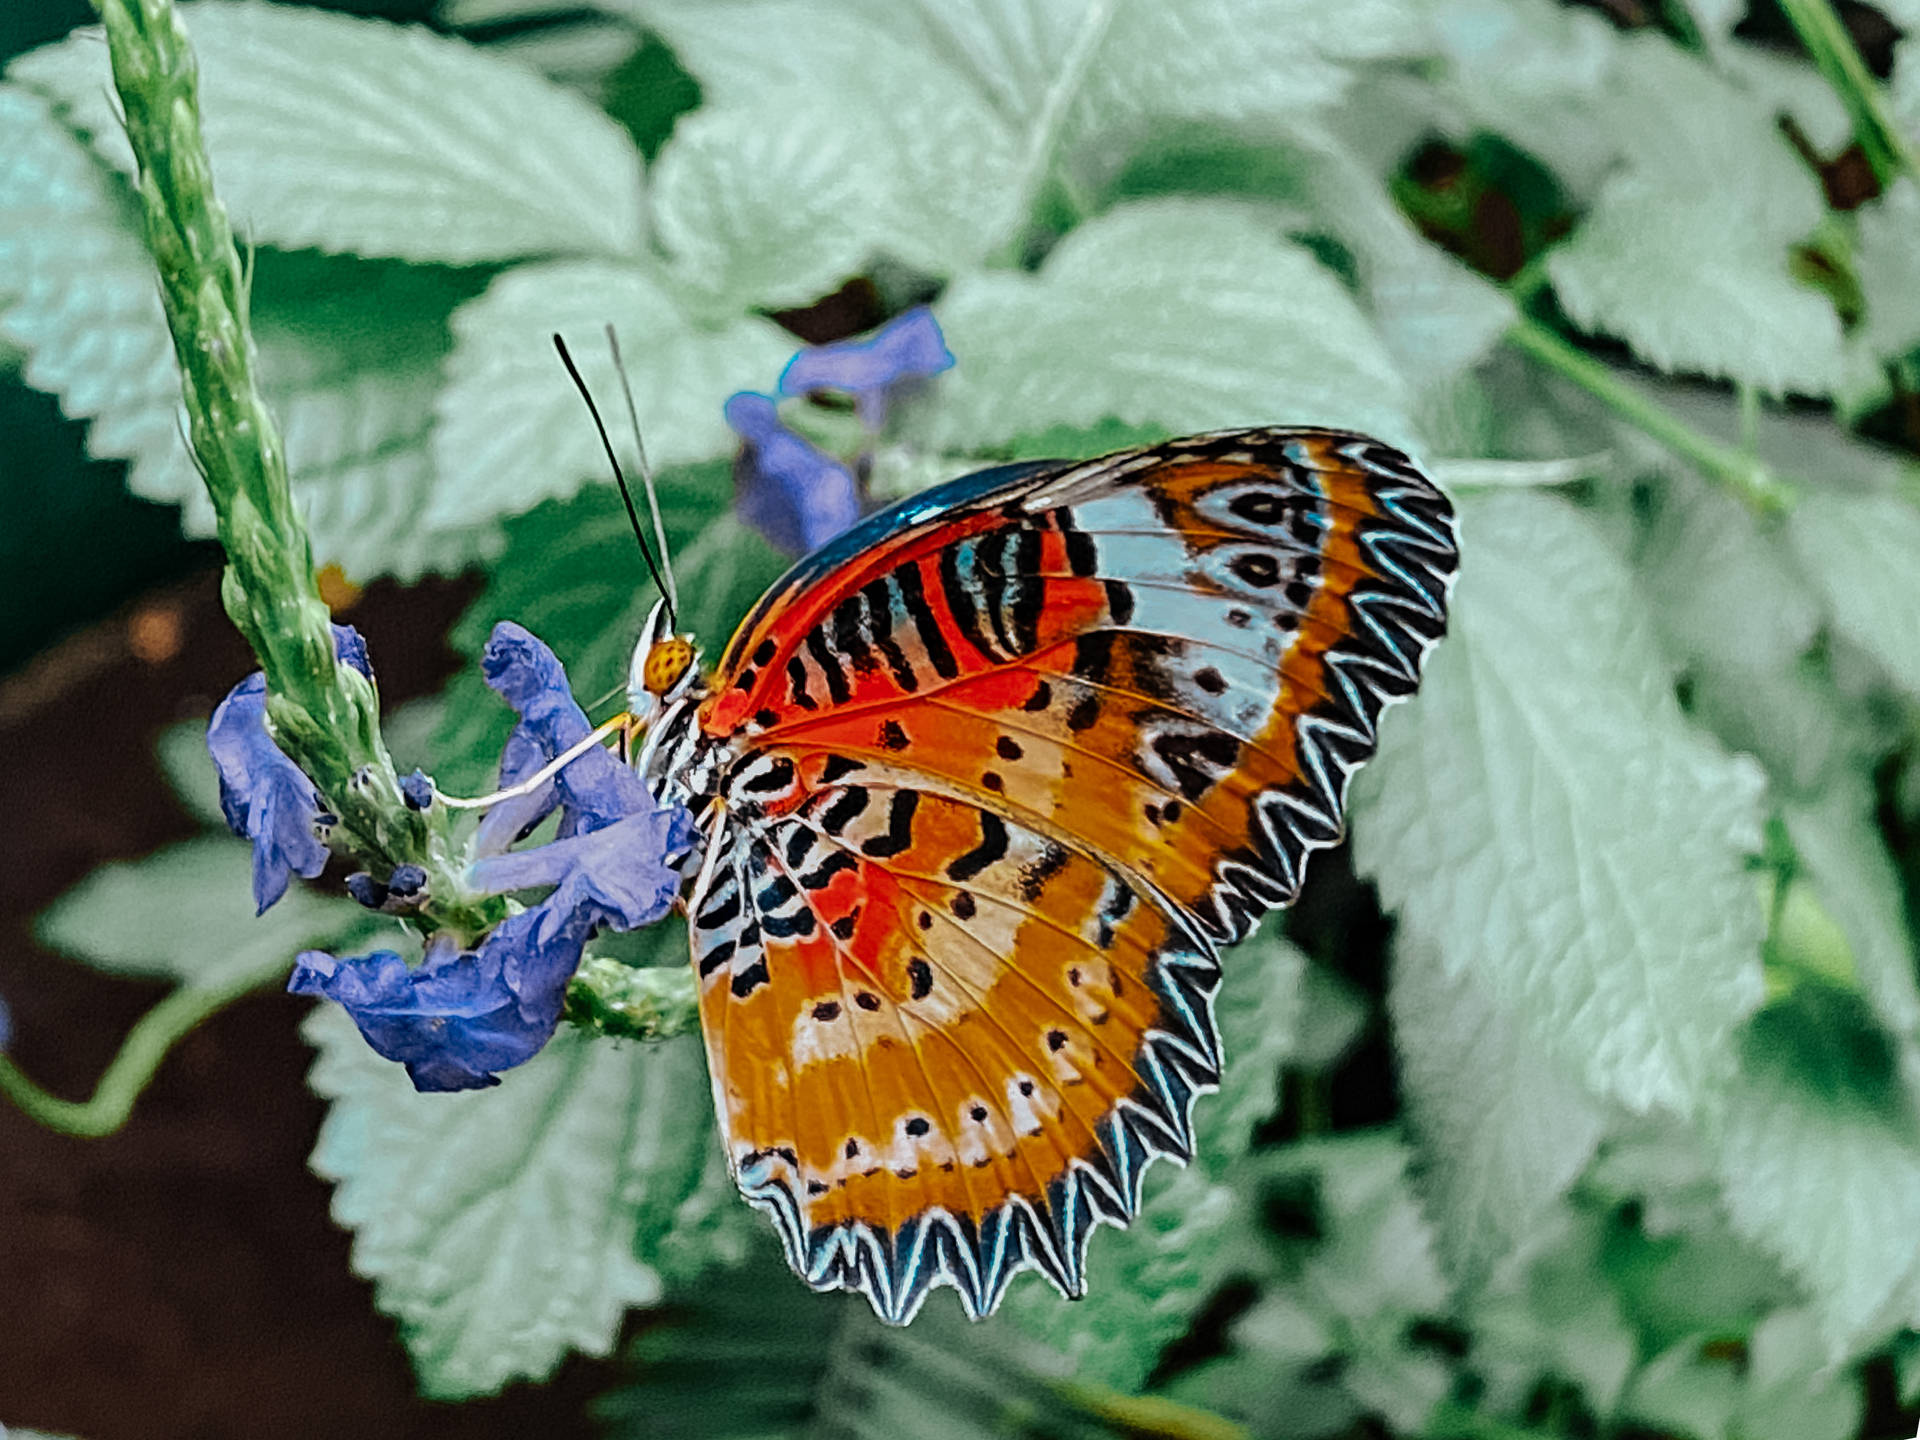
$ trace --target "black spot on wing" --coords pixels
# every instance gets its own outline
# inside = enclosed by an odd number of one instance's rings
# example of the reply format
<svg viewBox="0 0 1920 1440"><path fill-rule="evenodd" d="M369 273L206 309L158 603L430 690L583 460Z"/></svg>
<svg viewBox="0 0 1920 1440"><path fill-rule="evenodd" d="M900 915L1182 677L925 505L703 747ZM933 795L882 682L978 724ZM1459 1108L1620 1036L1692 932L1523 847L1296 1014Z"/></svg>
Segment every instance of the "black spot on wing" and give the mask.
<svg viewBox="0 0 1920 1440"><path fill-rule="evenodd" d="M904 852L911 846L913 818L920 799L918 792L908 790L894 791L889 803L887 832L883 835L870 838L861 845L862 853L877 859L889 858Z"/></svg>
<svg viewBox="0 0 1920 1440"><path fill-rule="evenodd" d="M978 846L958 857L947 866L946 873L951 879L963 883L975 877L988 866L1004 857L1008 851L1009 837L1006 825L999 817L987 812L979 812L981 840Z"/></svg>

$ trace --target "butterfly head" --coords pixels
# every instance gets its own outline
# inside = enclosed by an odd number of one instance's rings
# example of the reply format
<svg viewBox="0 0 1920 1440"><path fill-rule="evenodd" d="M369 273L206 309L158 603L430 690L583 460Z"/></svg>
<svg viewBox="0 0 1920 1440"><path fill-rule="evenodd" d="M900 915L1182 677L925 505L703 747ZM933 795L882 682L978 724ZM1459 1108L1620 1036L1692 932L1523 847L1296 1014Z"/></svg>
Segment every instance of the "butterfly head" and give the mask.
<svg viewBox="0 0 1920 1440"><path fill-rule="evenodd" d="M699 681L699 650L690 637L673 634L664 601L655 604L636 646L629 666L628 703L631 714L641 720L649 719L662 708L686 696Z"/></svg>

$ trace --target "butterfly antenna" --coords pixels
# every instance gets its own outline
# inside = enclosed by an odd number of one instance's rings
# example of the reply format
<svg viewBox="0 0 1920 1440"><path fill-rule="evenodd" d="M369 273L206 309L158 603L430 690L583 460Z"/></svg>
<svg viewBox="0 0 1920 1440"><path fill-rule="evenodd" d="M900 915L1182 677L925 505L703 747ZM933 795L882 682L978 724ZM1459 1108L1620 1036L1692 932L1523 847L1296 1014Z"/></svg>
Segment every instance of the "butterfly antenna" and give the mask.
<svg viewBox="0 0 1920 1440"><path fill-rule="evenodd" d="M650 575L662 596L666 598L669 623L677 628L673 597L649 546L624 474L611 443L600 413L561 335L553 333L552 340L566 370L586 404L618 486L633 532Z"/></svg>
<svg viewBox="0 0 1920 1440"><path fill-rule="evenodd" d="M639 470L648 500L656 540L665 574L670 613L678 604L677 586L671 563L654 476L647 458L629 376L623 361L615 327L609 322L605 328L613 364L620 382L638 458Z"/></svg>

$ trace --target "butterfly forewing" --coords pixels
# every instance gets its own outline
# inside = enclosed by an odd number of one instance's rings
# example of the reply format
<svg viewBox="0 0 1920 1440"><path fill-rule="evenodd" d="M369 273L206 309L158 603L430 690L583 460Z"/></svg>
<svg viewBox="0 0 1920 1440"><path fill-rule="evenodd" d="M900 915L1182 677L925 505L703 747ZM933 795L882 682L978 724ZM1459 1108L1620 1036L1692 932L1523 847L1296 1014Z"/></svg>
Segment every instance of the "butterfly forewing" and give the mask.
<svg viewBox="0 0 1920 1440"><path fill-rule="evenodd" d="M720 785L731 806L719 878L693 919L703 1021L729 1158L744 1192L774 1215L796 1269L817 1286L863 1289L886 1319L908 1319L931 1283L954 1283L972 1314L990 1311L1013 1271L1031 1265L1076 1294L1090 1226L1131 1216L1146 1160L1189 1151L1191 1099L1219 1078L1211 1010L1219 948L1298 894L1307 854L1340 838L1347 778L1372 751L1380 709L1414 690L1425 653L1442 634L1456 553L1449 505L1398 451L1344 431L1263 429L1198 437L1079 464L1032 466L967 478L871 519L777 585L730 645L698 723L732 757Z"/></svg>

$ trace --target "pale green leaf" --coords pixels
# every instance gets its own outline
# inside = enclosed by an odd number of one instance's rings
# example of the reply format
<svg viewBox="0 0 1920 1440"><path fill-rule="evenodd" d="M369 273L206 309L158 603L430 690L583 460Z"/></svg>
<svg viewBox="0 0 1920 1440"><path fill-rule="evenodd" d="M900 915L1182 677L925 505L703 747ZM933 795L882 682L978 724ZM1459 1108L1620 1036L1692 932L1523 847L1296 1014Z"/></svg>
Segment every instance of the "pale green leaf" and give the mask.
<svg viewBox="0 0 1920 1440"><path fill-rule="evenodd" d="M874 162L852 134L815 125L816 115L808 106L768 94L755 109L708 107L682 118L654 167L652 197L655 232L670 254L674 276L693 293L711 299L716 309L802 305L832 290L862 266L871 248L871 232L858 223L862 168Z"/></svg>
<svg viewBox="0 0 1920 1440"><path fill-rule="evenodd" d="M1735 25L1746 16L1749 0L1684 0L1686 8L1697 25L1711 38L1724 39L1731 33Z"/></svg>
<svg viewBox="0 0 1920 1440"><path fill-rule="evenodd" d="M1233 951L1215 1007L1226 1071L1221 1091L1196 1106L1197 1163L1219 1178L1227 1178L1231 1164L1249 1149L1258 1126L1279 1108L1280 1067L1293 1061L1304 1008L1308 958L1283 935L1282 916L1273 915L1245 942Z"/></svg>
<svg viewBox="0 0 1920 1440"><path fill-rule="evenodd" d="M1708 1140L1729 1215L1736 1231L1777 1257L1804 1289L1818 1320L1830 1359L1839 1360L1875 1343L1920 1309L1920 1280L1912 1238L1920 1229L1920 1130L1889 1045L1853 993L1804 982L1754 1020L1745 1039L1743 1069Z"/></svg>
<svg viewBox="0 0 1920 1440"><path fill-rule="evenodd" d="M747 1263L737 1270L714 1274L679 1296L631 1340L621 1357L631 1379L593 1401L594 1417L618 1440L784 1440L797 1434L823 1407L822 1385L839 1350L835 1339L865 1302L862 1298L816 1294L789 1271L769 1229L755 1216L760 1232ZM716 1403L716 1373L726 1374L724 1403ZM936 1318L935 1312L923 1312L914 1332Z"/></svg>
<svg viewBox="0 0 1920 1440"><path fill-rule="evenodd" d="M1098 177L1120 164L1143 135L1177 120L1267 126L1335 101L1351 83L1351 62L1420 52L1427 38L1416 7L1403 0L1366 0L1331 11L1312 0L1204 0L1181 6L1001 0L953 6L934 0L853 0L827 7L781 0L636 0L630 7L667 38L717 108L749 110L767 130L836 138L861 152L843 220L875 246L921 268L947 274L987 255L1012 238L1038 188L1055 169Z"/></svg>
<svg viewBox="0 0 1920 1440"><path fill-rule="evenodd" d="M1769 527L1725 490L1712 486L1687 470L1677 469L1657 497L1657 509L1648 522L1646 543L1638 559L1660 635L1678 660L1693 664L1788 665L1811 644L1820 621L1820 605L1777 527Z"/></svg>
<svg viewBox="0 0 1920 1440"><path fill-rule="evenodd" d="M1635 1375L1619 1409L1622 1418L1660 1429L1701 1438L1726 1436L1742 1397L1739 1378L1729 1360L1702 1357L1702 1337L1679 1342L1651 1359Z"/></svg>
<svg viewBox="0 0 1920 1440"><path fill-rule="evenodd" d="M1881 196L1854 210L1857 235L1854 253L1855 272L1867 308L1856 338L1874 356L1886 359L1899 357L1920 344L1920 187L1912 177L1903 177Z"/></svg>
<svg viewBox="0 0 1920 1440"><path fill-rule="evenodd" d="M263 388L280 419L297 500L307 518L317 563L338 563L355 580L454 569L497 551L497 538L485 520L434 529L420 519L434 482L426 441L451 310L472 288L453 272L269 254L257 263L251 299ZM180 504L187 534L214 534L213 508L182 441L180 380L153 273L125 185L101 167L28 90L0 86L0 125L16 142L0 148L0 332L27 348L27 382L59 395L68 414L92 420L87 441L93 455L131 460L129 487L144 498Z"/></svg>
<svg viewBox="0 0 1920 1440"><path fill-rule="evenodd" d="M1908 135L1920 133L1920 43L1911 34L1896 46L1894 71L1889 86L1889 98Z"/></svg>
<svg viewBox="0 0 1920 1440"><path fill-rule="evenodd" d="M1254 1227L1245 1195L1229 1181L1258 1124L1277 1108L1279 1068L1291 1054L1306 958L1270 924L1233 957L1216 1007L1226 1065L1221 1092L1196 1104L1196 1159L1184 1173L1150 1173L1140 1214L1118 1235L1096 1231L1090 1246L1087 1297L1071 1303L1033 1280L1014 1286L1004 1304L1011 1321L1067 1361L1076 1377L1128 1391L1140 1387L1164 1346L1186 1331L1200 1307L1223 1280L1253 1264Z"/></svg>
<svg viewBox="0 0 1920 1440"><path fill-rule="evenodd" d="M1370 324L1341 285L1308 251L1283 239L1258 209L1211 201L1164 200L1131 203L1077 229L1056 249L1038 274L980 273L957 279L937 310L958 364L932 387L919 422L932 449L988 448L1051 425L1091 425L1107 417L1181 432L1278 421L1348 425L1406 442L1410 429L1405 386Z"/></svg>
<svg viewBox="0 0 1920 1440"><path fill-rule="evenodd" d="M1128 1228L1118 1234L1095 1232L1087 1259L1087 1297L1069 1302L1034 1276L1014 1283L1001 1306L1007 1320L1064 1360L1067 1371L1086 1381L1131 1391L1140 1388L1164 1345L1184 1333L1215 1288L1254 1259L1257 1233L1245 1197L1196 1168L1178 1171L1158 1166L1146 1179L1142 1207Z"/></svg>
<svg viewBox="0 0 1920 1440"><path fill-rule="evenodd" d="M1388 997L1408 1125L1421 1150L1419 1181L1453 1277L1471 1287L1533 1234L1592 1157L1605 1128L1605 1112L1561 1066L1541 1053L1515 1019L1490 1001L1483 982L1469 970L1449 975L1438 957L1418 942L1396 948Z"/></svg>
<svg viewBox="0 0 1920 1440"><path fill-rule="evenodd" d="M139 861L107 863L63 896L39 918L38 935L44 944L111 973L169 978L179 983L212 987L283 957L290 972L296 952L309 947L356 944L370 935L378 923L352 901L326 897L296 882L265 914L256 916L251 890L251 848L236 837L208 836L177 844Z"/></svg>
<svg viewBox="0 0 1920 1440"><path fill-rule="evenodd" d="M130 489L149 498L175 500L201 487L179 435L180 384L150 259L138 239L138 223L128 191L52 116L46 101L28 90L0 85L0 204L0 335L27 351L24 377L29 385L59 395L67 415L90 420L89 450L98 457L131 459Z"/></svg>
<svg viewBox="0 0 1920 1440"><path fill-rule="evenodd" d="M1876 798L1870 784L1862 780L1832 785L1820 799L1786 805L1783 816L1796 853L1821 901L1845 933L1852 953L1855 976L1881 1022L1892 1035L1911 1039L1920 1027L1920 987L1916 986L1916 954L1907 919L1900 875L1875 822Z"/></svg>
<svg viewBox="0 0 1920 1440"><path fill-rule="evenodd" d="M580 397L554 356L551 334L563 334L589 387L601 398L620 394L602 328L611 323L619 334L649 459L660 467L713 458L734 448L721 408L736 390L771 390L796 344L768 321L745 316L708 329L695 323L664 277L648 268L594 262L524 265L505 274L453 316L455 347L447 363L447 382L438 399L432 446L436 466L444 478L425 510L427 524L448 527L526 511L543 500L571 496L586 480L607 478L606 463Z"/></svg>
<svg viewBox="0 0 1920 1440"><path fill-rule="evenodd" d="M1471 1296L1462 1317L1473 1334L1472 1368L1487 1389L1486 1405L1511 1414L1522 1410L1543 1379L1576 1380L1593 1410L1604 1416L1613 1409L1634 1365L1639 1341L1608 1278L1606 1246L1612 1226L1598 1215L1561 1206L1538 1228L1527 1249L1511 1258L1487 1287Z"/></svg>
<svg viewBox="0 0 1920 1440"><path fill-rule="evenodd" d="M401 1068L373 1053L342 1010L323 1004L303 1028L319 1052L309 1083L332 1103L311 1161L316 1172L335 1183L333 1218L354 1232L353 1266L374 1282L376 1304L397 1319L425 1393L442 1399L491 1392L514 1378L546 1376L570 1349L605 1355L627 1307L657 1299L662 1285L654 1261L675 1228L700 1221L685 1204L697 1192L720 1198L704 1181L714 1148L703 1056L691 1038L645 1045L615 1044L566 1028L532 1061L505 1074L498 1088L454 1094L416 1094Z"/></svg>
<svg viewBox="0 0 1920 1440"><path fill-rule="evenodd" d="M1290 125L1282 154L1302 197L1317 220L1352 252L1359 285L1385 345L1399 369L1425 391L1478 363L1517 317L1512 300L1496 286L1421 237L1395 202L1380 172L1398 162L1411 141L1395 134L1384 140L1368 132L1376 107L1356 102L1324 125L1310 120ZM1390 157L1383 167L1343 137L1351 131Z"/></svg>
<svg viewBox="0 0 1920 1440"><path fill-rule="evenodd" d="M1745 1440L1846 1440L1858 1434L1864 1406L1862 1387L1854 1373L1825 1364L1816 1319L1810 1311L1798 1309L1777 1311L1762 1322L1749 1340L1746 1381L1736 1419L1737 1433Z"/></svg>
<svg viewBox="0 0 1920 1440"><path fill-rule="evenodd" d="M1894 683L1911 695L1920 695L1920 510L1913 502L1894 494L1859 494L1822 490L1808 495L1795 509L1789 523L1789 536L1801 563L1825 601L1829 622L1837 633L1874 657Z"/></svg>
<svg viewBox="0 0 1920 1440"><path fill-rule="evenodd" d="M1607 184L1595 209L1569 242L1553 251L1548 263L1556 294L1576 324L1625 339L1640 358L1663 370L1703 374L1746 383L1770 394L1823 394L1842 383L1846 366L1838 318L1829 299L1788 274L1788 246L1808 232L1817 216L1811 191L1803 223L1769 224L1722 193L1679 193L1658 182L1629 173ZM1737 181L1743 194L1758 193L1759 180Z"/></svg>
<svg viewBox="0 0 1920 1440"><path fill-rule="evenodd" d="M1762 999L1759 948L1764 922L1744 863L1759 844L1759 776L1750 763L1730 759L1681 717L1646 613L1621 562L1571 506L1535 492L1469 496L1461 506L1466 555L1448 639L1432 657L1419 701L1386 718L1379 755L1355 784L1355 858L1416 941L1436 954L1450 976L1471 970L1494 1010L1511 1018L1546 1056L1593 1090L1638 1111L1656 1106L1687 1114L1733 1067L1735 1029Z"/></svg>
<svg viewBox="0 0 1920 1440"><path fill-rule="evenodd" d="M223 199L241 232L264 244L466 264L543 253L625 253L637 249L642 234L640 160L622 129L586 101L522 68L425 29L294 7L203 0L182 9L198 58L206 140ZM130 173L131 155L111 107L107 55L96 32L86 32L16 63L12 77L55 97L117 167Z"/></svg>
<svg viewBox="0 0 1920 1440"><path fill-rule="evenodd" d="M1309 1177L1316 1187L1322 1240L1303 1255L1293 1288L1310 1311L1335 1330L1351 1358L1339 1375L1339 1384L1361 1408L1384 1416L1395 1430L1418 1434L1431 1411L1452 1386L1451 1368L1438 1356L1406 1344L1411 1321L1451 1311L1451 1293L1436 1259L1434 1237L1409 1182L1410 1153L1395 1135L1375 1131L1297 1145L1262 1166L1270 1178Z"/></svg>
<svg viewBox="0 0 1920 1440"><path fill-rule="evenodd" d="M1607 118L1618 131L1630 168L1606 182L1584 224L1547 259L1556 294L1576 324L1625 339L1641 358L1662 369L1725 377L1771 393L1825 393L1842 383L1848 373L1839 320L1829 299L1789 274L1789 248L1806 239L1826 211L1817 179L1795 156L1780 133L1769 105L1663 41L1646 35L1622 46L1612 73Z"/></svg>
<svg viewBox="0 0 1920 1440"><path fill-rule="evenodd" d="M163 732L156 743L156 755L162 770L179 801L194 818L207 827L224 826L226 822L219 802L217 773L206 745L206 722L197 719L180 722Z"/></svg>
<svg viewBox="0 0 1920 1440"><path fill-rule="evenodd" d="M1619 139L1599 117L1621 42L1615 29L1598 12L1549 0L1434 0L1427 9L1446 63L1430 95L1440 127L1460 144L1482 131L1495 133L1539 158L1575 194L1589 195L1616 162Z"/></svg>

